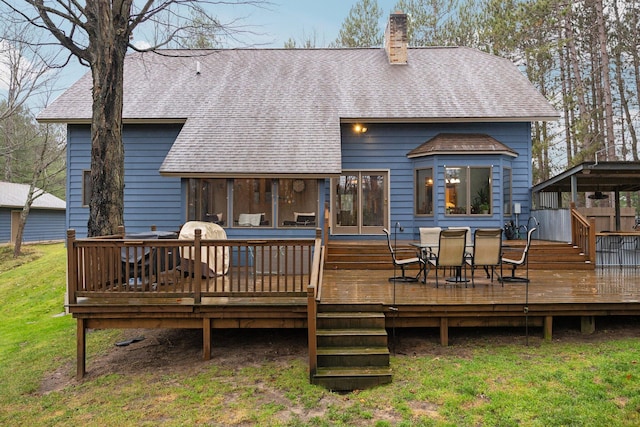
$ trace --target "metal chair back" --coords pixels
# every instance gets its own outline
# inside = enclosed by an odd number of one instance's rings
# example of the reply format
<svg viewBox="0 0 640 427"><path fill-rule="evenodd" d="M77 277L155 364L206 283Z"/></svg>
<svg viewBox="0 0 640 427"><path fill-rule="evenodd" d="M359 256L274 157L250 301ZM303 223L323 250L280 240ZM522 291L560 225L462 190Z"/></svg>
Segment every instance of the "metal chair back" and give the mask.
<svg viewBox="0 0 640 427"><path fill-rule="evenodd" d="M439 248L436 266L439 267L461 267L464 263L467 229L448 229L441 231L439 241Z"/></svg>

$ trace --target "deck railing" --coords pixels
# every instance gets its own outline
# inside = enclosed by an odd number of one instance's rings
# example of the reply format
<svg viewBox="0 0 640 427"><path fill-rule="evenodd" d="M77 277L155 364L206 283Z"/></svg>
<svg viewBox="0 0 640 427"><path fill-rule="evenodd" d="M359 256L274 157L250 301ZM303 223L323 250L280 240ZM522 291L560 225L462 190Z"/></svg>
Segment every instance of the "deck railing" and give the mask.
<svg viewBox="0 0 640 427"><path fill-rule="evenodd" d="M312 268L312 272L308 289L307 314L308 344L309 368L310 382L317 371L317 309L321 296L324 267L324 248L321 244L321 240L317 239L315 244Z"/></svg>
<svg viewBox="0 0 640 427"><path fill-rule="evenodd" d="M156 297L193 298L194 305L201 303L203 297L306 297L310 283L317 280L321 264L316 265L315 256L321 246L321 237L318 229L315 239L221 240L202 240L200 230L196 230L195 239L159 238L147 239L125 238L125 234L95 238L76 239L74 229L67 232L69 304L77 304L79 299L91 297L118 298L152 298Z"/></svg>
<svg viewBox="0 0 640 427"><path fill-rule="evenodd" d="M596 250L595 227L595 221L592 219L590 220L583 216L576 208L575 204L571 202L571 222L572 244L580 249L589 259L593 265L596 261Z"/></svg>

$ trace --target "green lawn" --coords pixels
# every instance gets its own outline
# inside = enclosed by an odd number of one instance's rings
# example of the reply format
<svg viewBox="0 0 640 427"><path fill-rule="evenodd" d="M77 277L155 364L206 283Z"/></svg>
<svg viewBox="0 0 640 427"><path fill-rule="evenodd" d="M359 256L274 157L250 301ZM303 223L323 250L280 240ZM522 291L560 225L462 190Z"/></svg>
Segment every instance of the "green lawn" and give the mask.
<svg viewBox="0 0 640 427"><path fill-rule="evenodd" d="M26 247L31 253L19 263L11 261L8 248L0 248L0 425L49 426L202 425L437 426L640 426L640 339L585 340L581 343L543 342L527 347L521 343L494 345L491 340L481 339L457 353L454 347L436 354L400 355L392 357L393 384L363 391L339 395L309 384L305 357L282 360L275 358L242 366L217 366L215 360L200 363L198 369L121 374L109 373L79 382L69 379L75 374L75 321L69 316L62 315L65 283L65 250L62 244ZM91 334L88 347L89 358L110 351L121 331L98 331ZM63 389L47 393L40 392L42 380L53 372L61 373L67 380Z"/></svg>

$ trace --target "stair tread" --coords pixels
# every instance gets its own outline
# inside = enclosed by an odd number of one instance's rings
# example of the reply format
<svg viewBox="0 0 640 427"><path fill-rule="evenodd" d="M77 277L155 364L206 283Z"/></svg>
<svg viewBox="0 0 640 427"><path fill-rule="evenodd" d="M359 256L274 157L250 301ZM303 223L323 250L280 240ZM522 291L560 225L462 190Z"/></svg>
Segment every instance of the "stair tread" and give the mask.
<svg viewBox="0 0 640 427"><path fill-rule="evenodd" d="M391 269L393 265L390 258L386 241L363 245L359 242L332 242L328 245L325 260L325 267L336 269L359 269L382 270ZM557 269L590 270L594 269L594 264L589 262L588 258L577 248L566 242L534 242L530 250L529 257L530 269ZM517 253L523 250L526 240L511 240L504 244L510 247L504 252ZM408 242L401 242L408 247Z"/></svg>
<svg viewBox="0 0 640 427"><path fill-rule="evenodd" d="M390 376L392 372L390 367L363 366L365 367L328 367L318 368L314 376L315 378L326 377L341 377L364 376Z"/></svg>
<svg viewBox="0 0 640 427"><path fill-rule="evenodd" d="M359 355L382 354L389 354L389 351L387 347L378 346L364 347L342 347L344 346L328 347L324 346L317 349L317 355L334 355L338 354L349 355Z"/></svg>
<svg viewBox="0 0 640 427"><path fill-rule="evenodd" d="M351 328L347 329L317 329L316 334L322 336L337 336L346 335L351 336L366 335L368 336L373 335L384 336L388 335L385 329L375 328Z"/></svg>
<svg viewBox="0 0 640 427"><path fill-rule="evenodd" d="M317 318L383 318L385 317L384 313L376 312L346 312L330 311L328 312L321 312L317 314Z"/></svg>

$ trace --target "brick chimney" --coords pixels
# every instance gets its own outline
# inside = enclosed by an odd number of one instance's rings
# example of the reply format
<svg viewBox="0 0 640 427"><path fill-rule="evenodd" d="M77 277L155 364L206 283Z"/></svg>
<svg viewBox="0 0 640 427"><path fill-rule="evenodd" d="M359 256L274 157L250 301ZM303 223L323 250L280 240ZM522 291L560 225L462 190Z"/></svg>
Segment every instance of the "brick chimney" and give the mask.
<svg viewBox="0 0 640 427"><path fill-rule="evenodd" d="M387 53L390 64L407 64L407 47L408 43L407 30L407 15L400 11L391 14L385 32L385 49Z"/></svg>

